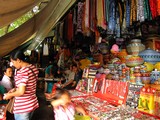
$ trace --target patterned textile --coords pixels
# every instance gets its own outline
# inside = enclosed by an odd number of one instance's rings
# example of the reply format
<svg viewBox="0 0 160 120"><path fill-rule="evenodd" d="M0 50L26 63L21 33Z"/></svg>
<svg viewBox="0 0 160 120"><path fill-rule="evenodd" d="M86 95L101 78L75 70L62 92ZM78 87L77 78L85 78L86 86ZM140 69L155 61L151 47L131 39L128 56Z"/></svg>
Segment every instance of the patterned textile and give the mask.
<svg viewBox="0 0 160 120"><path fill-rule="evenodd" d="M78 2L78 12L77 25L77 32L82 32L82 23L84 12L84 3L80 2Z"/></svg>
<svg viewBox="0 0 160 120"><path fill-rule="evenodd" d="M137 22L139 19L141 23L142 22L144 21L144 5L143 0L138 0L137 3Z"/></svg>

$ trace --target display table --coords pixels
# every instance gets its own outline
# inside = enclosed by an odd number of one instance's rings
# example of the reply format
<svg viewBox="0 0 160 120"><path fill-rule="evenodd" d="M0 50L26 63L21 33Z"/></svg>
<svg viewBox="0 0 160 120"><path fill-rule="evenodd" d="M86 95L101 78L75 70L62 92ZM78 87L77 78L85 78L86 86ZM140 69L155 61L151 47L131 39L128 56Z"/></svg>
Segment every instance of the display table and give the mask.
<svg viewBox="0 0 160 120"><path fill-rule="evenodd" d="M129 107L130 106L120 105L119 106L112 104L112 103L97 97L93 96L94 95L89 95L76 90L72 90L70 91L72 98L72 100L74 104L83 106L86 111L88 114L92 119L93 120L131 120L140 119L147 120L147 119L151 120L155 120L157 119L153 117L146 114L144 114L140 112L136 109Z"/></svg>

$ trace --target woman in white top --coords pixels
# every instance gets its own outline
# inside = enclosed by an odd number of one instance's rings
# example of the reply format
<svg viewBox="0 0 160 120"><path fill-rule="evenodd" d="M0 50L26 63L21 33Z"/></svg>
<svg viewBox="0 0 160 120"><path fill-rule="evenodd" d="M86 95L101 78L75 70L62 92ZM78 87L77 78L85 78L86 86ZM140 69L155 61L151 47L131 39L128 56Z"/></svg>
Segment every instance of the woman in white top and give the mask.
<svg viewBox="0 0 160 120"><path fill-rule="evenodd" d="M0 85L4 86L5 87L7 91L11 90L13 87L11 79L13 72L12 68L11 67L7 67L4 71L4 75L1 81L0 80Z"/></svg>

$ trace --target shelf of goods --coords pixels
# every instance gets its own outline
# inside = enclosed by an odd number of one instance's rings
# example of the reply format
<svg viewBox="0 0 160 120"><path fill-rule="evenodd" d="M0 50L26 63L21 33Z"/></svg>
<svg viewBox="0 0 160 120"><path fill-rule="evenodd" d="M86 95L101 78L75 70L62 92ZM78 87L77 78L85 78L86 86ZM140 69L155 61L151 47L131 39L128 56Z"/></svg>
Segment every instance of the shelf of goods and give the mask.
<svg viewBox="0 0 160 120"><path fill-rule="evenodd" d="M142 120L150 118L148 119L151 120L156 120L155 115L154 117L145 113L145 115L143 112L139 112L135 107L131 107L125 104L128 98L128 93L129 89L140 93L140 88L144 86L139 86L138 89L139 87L138 91L134 90L134 87L132 86L127 82L122 82L113 80L109 80L103 79L99 80L95 78L92 82L92 94L90 91L88 95L87 88L82 92L81 89L72 90L70 91L72 98L73 103L79 105L83 106L87 113L88 113L92 120L116 120L114 119L123 120L133 120L137 119ZM137 104L136 103L137 106L136 107L139 105ZM97 90L96 88L97 86Z"/></svg>

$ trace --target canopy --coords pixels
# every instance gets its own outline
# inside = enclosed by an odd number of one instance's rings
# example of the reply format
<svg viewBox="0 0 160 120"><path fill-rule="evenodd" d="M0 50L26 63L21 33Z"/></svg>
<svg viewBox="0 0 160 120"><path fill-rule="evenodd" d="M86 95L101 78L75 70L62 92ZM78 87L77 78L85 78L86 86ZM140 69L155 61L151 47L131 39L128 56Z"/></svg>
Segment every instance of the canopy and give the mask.
<svg viewBox="0 0 160 120"><path fill-rule="evenodd" d="M11 51L19 46L25 41L29 39L34 38L32 43L29 47L28 49L32 50L33 49L42 42L49 32L57 23L60 19L68 10L76 1L77 0L50 0L50 1L46 7L32 18L13 31L1 37L0 38L0 56L2 57L7 54ZM25 3L26 1L27 6L32 4L32 5L36 3L32 1L34 0L23 0L23 2L18 0L0 0L0 8L0 14L7 14L12 12L13 11L18 10L23 8L26 6ZM5 6L4 2L5 3L11 6L14 6L18 1L21 6L19 5L16 6L18 7L8 8L8 9L3 6ZM1 7L5 8L5 12ZM39 0L35 0L36 2L41 1ZM6 2L8 1L9 3Z"/></svg>

